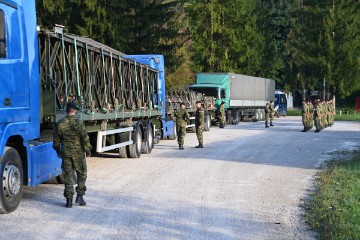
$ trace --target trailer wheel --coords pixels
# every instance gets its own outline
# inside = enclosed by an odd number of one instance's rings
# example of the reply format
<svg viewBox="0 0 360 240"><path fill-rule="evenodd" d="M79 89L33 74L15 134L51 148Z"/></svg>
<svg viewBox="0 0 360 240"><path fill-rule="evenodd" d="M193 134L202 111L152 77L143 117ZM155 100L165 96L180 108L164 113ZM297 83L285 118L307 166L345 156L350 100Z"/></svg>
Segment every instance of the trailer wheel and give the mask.
<svg viewBox="0 0 360 240"><path fill-rule="evenodd" d="M9 213L14 211L18 206L20 202L22 194L23 182L23 172L21 160L19 155L17 151L13 148L9 147L5 147L3 155L1 159L1 165L2 167L0 173L2 177L2 180L0 180L0 213Z"/></svg>
<svg viewBox="0 0 360 240"><path fill-rule="evenodd" d="M210 131L211 125L211 117L210 115L206 115L204 121L204 131Z"/></svg>
<svg viewBox="0 0 360 240"><path fill-rule="evenodd" d="M153 126L150 120L149 122L148 120L145 135L145 140L143 143L142 141L141 152L146 154L150 154L154 146L154 137Z"/></svg>
<svg viewBox="0 0 360 240"><path fill-rule="evenodd" d="M122 158L127 158L128 156L128 155L127 151L126 146L122 146L124 147L119 147L119 157Z"/></svg>
<svg viewBox="0 0 360 240"><path fill-rule="evenodd" d="M142 136L142 132L141 128L139 124L138 123L135 127L135 133L133 134L134 138L133 139L134 143L131 145L127 146L129 150L129 154L130 158L139 158L141 155Z"/></svg>

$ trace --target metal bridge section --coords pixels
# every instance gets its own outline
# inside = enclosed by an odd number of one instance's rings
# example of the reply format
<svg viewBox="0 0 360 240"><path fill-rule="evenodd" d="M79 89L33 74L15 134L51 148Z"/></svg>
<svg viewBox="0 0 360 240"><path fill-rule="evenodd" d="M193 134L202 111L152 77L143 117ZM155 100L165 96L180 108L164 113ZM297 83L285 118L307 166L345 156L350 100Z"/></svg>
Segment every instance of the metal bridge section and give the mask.
<svg viewBox="0 0 360 240"><path fill-rule="evenodd" d="M44 31L39 33L39 42L42 101L42 117L48 122L52 122L57 121L64 112L67 101L72 100L76 102L82 109L81 114L83 120L95 120L134 117L142 117L152 115L160 115L160 110L153 107L158 104L157 92L158 88L158 74L157 70L123 57L123 53L88 38L67 34L60 32Z"/></svg>

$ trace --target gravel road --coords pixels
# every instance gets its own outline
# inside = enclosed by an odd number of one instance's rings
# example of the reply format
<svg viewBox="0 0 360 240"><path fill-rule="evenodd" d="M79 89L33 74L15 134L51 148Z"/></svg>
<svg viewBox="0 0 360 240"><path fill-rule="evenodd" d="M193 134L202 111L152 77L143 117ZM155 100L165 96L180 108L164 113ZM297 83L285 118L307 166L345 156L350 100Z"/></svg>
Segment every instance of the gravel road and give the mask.
<svg viewBox="0 0 360 240"><path fill-rule="evenodd" d="M138 159L119 159L114 152L88 158L88 190L85 196L88 205L84 207L75 206L71 209L65 209L62 185L44 184L35 188L25 187L22 201L18 209L11 214L0 215L0 239L189 239L257 239L314 239L317 235L309 230L302 217L303 211L301 207L302 200L307 198L314 186L314 178L322 162L330 157L333 151L357 147L360 142L360 123L336 122L334 126L319 133L310 132L302 133L301 117L287 117L274 120L275 128L264 129L264 122L242 122L237 126L229 125L223 130L213 126L210 131L204 133L205 149L194 149L197 144L195 133L188 133L185 138L185 151L178 151L176 141L160 141L150 155L143 155Z"/></svg>

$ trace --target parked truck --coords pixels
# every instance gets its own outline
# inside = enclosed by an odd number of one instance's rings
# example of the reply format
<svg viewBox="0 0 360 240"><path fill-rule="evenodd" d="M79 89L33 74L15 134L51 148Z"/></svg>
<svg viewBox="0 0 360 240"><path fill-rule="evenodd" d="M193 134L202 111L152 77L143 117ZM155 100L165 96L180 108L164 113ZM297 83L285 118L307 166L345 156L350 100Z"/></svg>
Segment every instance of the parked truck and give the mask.
<svg viewBox="0 0 360 240"><path fill-rule="evenodd" d="M128 56L116 50L88 38L65 34L62 27L56 27L54 31L37 31L35 0L0 0L0 174L2 178L0 182L0 213L9 213L15 210L19 205L24 185L35 186L51 179L60 180L61 162L52 146L53 129L57 121L66 115L66 102L75 101L81 108L77 116L84 121L94 151L99 152L114 150L118 151L120 157L140 157L141 153L150 153L156 140L174 134L174 122L167 118L165 96L164 60L162 55L138 55Z"/></svg>
<svg viewBox="0 0 360 240"><path fill-rule="evenodd" d="M218 112L219 106L223 100L225 103L226 119L227 123L237 124L242 120L246 118L250 118L254 121L264 120L265 114L265 106L267 102L274 100L275 88L275 81L270 79L263 78L230 73L199 73L196 77L196 83L190 86L190 89L206 96L216 98L215 103L216 111L208 111L206 115L209 115L213 122L218 121Z"/></svg>

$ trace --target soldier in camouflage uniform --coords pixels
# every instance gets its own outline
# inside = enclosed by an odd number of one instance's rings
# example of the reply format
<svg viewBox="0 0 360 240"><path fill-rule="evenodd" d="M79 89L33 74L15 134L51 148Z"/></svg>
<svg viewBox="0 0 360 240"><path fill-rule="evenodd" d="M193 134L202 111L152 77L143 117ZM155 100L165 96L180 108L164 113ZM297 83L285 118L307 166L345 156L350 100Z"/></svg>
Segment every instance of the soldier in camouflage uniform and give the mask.
<svg viewBox="0 0 360 240"><path fill-rule="evenodd" d="M220 128L224 128L225 124L225 103L223 100L222 103L220 105L218 114L219 120L219 126Z"/></svg>
<svg viewBox="0 0 360 240"><path fill-rule="evenodd" d="M305 102L307 101L303 101L302 104L302 121L304 128L301 132L307 132L308 130L308 115L309 107L307 103Z"/></svg>
<svg viewBox="0 0 360 240"><path fill-rule="evenodd" d="M186 132L186 125L190 118L188 113L185 108L185 104L182 102L180 105L180 109L178 109L171 114L172 119L177 122L176 123L177 139L179 147L179 150L184 150L184 140Z"/></svg>
<svg viewBox="0 0 360 240"><path fill-rule="evenodd" d="M202 108L201 101L197 101L196 104L197 112L196 110L195 117L195 122L196 134L198 139L199 145L194 148L203 148L203 137L204 119L204 109Z"/></svg>
<svg viewBox="0 0 360 240"><path fill-rule="evenodd" d="M82 121L76 118L76 114L79 109L75 103L71 101L67 103L67 116L58 122L55 129L53 143L54 148L58 154L58 156L62 158L62 172L64 179L65 188L64 192L64 196L66 199L66 207L71 209L74 192L74 171L76 172L77 178L77 185L76 189L77 195L75 202L84 207L86 203L83 198L86 190L87 167L85 155L90 156L92 147L90 144L89 138L84 125Z"/></svg>
<svg viewBox="0 0 360 240"><path fill-rule="evenodd" d="M268 128L269 128L269 125L268 124L270 118L270 126L275 126L272 123L275 110L274 109L273 101L270 101L270 102L266 104L265 109L265 127Z"/></svg>
<svg viewBox="0 0 360 240"><path fill-rule="evenodd" d="M318 133L322 130L321 125L321 108L319 103L320 101L318 98L316 101L315 99L314 114L314 123L316 130L314 131Z"/></svg>

